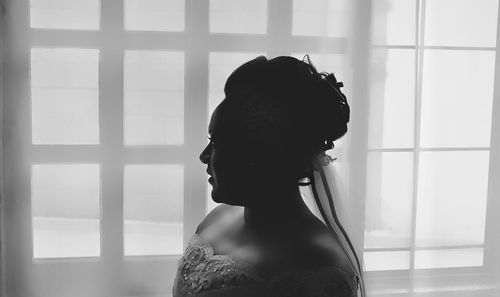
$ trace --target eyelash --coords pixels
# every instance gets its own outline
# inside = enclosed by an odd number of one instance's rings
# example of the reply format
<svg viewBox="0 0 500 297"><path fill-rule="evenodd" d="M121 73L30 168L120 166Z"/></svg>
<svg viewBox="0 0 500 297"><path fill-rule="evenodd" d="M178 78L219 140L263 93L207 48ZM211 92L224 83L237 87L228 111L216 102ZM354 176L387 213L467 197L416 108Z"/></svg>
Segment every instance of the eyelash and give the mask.
<svg viewBox="0 0 500 297"><path fill-rule="evenodd" d="M206 137L209 139L210 143L210 144L215 145L215 143L211 137Z"/></svg>

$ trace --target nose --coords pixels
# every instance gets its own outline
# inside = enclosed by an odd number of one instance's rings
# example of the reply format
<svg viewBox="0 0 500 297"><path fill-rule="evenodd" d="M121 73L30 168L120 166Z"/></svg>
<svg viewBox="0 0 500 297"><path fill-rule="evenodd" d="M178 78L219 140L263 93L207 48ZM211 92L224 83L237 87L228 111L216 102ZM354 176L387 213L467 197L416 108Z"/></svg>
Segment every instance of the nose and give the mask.
<svg viewBox="0 0 500 297"><path fill-rule="evenodd" d="M209 143L201 153L199 158L202 163L207 164L210 162L211 154L211 146Z"/></svg>

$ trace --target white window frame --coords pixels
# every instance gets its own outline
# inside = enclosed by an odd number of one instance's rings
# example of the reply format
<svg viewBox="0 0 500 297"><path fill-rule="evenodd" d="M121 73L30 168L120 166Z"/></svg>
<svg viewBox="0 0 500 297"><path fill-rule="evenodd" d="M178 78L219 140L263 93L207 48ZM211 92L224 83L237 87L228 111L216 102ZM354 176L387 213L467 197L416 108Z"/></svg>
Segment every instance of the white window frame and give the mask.
<svg viewBox="0 0 500 297"><path fill-rule="evenodd" d="M206 143L208 112L209 53L214 52L265 52L268 56L287 55L296 52L318 52L341 53L345 51L347 38L291 36L293 0L268 1L268 15L267 34L235 34L209 33L209 1L185 0L185 32L124 31L124 0L101 0L100 31L30 29L29 0L4 0L7 13L5 19L5 113L5 135L4 192L6 248L6 294L13 296L169 296L179 256L143 256L123 257L123 169L125 164L140 164L175 163L184 165L184 247L206 212L206 178L204 166L197 157ZM74 47L99 49L99 107L100 143L96 145L32 145L29 74L31 47ZM94 258L33 259L30 200L30 178L31 164L40 162L67 162L100 163L101 170L101 256ZM123 66L124 50L184 50L185 56L184 145L125 147L123 143L123 111L123 93Z"/></svg>

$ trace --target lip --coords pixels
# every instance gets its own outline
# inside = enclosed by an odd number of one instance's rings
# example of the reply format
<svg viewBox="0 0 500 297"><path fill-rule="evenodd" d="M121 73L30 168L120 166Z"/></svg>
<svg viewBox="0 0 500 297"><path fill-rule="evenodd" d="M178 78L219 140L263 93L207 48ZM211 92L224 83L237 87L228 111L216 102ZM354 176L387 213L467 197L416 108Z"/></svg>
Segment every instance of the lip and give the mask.
<svg viewBox="0 0 500 297"><path fill-rule="evenodd" d="M213 183L214 179L211 175L208 179L208 181L211 185Z"/></svg>

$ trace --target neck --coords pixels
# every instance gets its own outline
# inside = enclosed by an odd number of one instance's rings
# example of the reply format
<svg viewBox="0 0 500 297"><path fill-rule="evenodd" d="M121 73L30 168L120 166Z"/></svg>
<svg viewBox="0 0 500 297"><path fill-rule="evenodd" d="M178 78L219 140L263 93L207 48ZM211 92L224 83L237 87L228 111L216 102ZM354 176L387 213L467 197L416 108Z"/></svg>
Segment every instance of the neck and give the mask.
<svg viewBox="0 0 500 297"><path fill-rule="evenodd" d="M311 214L309 209L302 199L298 186L296 186L288 191L280 191L280 193L273 193L270 191L266 195L266 197L260 197L259 201L267 201L264 203L260 203L255 205L245 206L244 211L244 222L247 227L260 229L264 228L268 230L284 227L289 227L290 225L300 223L302 218L303 219Z"/></svg>

